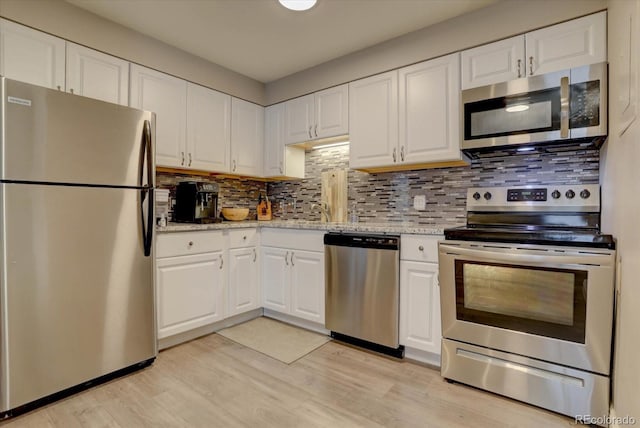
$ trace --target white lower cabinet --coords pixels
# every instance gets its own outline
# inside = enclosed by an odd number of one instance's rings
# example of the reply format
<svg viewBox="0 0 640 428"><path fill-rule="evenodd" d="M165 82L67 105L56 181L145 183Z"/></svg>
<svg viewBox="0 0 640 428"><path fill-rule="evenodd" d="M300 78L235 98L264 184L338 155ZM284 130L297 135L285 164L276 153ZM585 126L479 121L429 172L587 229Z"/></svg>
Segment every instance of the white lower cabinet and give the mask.
<svg viewBox="0 0 640 428"><path fill-rule="evenodd" d="M247 312L261 307L260 294L260 285L258 251L257 245L258 239L258 233L256 229L248 229L246 230L233 230L229 231L229 250L228 255L229 265L228 288L228 305L227 316L232 316Z"/></svg>
<svg viewBox="0 0 640 428"><path fill-rule="evenodd" d="M263 229L261 254L262 262L262 306L268 309L320 324L324 324L325 313L324 309L325 293L323 232L305 230L273 229Z"/></svg>
<svg viewBox="0 0 640 428"><path fill-rule="evenodd" d="M223 235L221 231L207 231L163 234L159 235L156 244L156 287L158 340L223 320L226 314L225 296L226 272Z"/></svg>
<svg viewBox="0 0 640 428"><path fill-rule="evenodd" d="M408 348L439 355L441 351L440 293L438 281L438 250L437 243L441 236L412 235L402 235L401 240L400 285L400 344Z"/></svg>

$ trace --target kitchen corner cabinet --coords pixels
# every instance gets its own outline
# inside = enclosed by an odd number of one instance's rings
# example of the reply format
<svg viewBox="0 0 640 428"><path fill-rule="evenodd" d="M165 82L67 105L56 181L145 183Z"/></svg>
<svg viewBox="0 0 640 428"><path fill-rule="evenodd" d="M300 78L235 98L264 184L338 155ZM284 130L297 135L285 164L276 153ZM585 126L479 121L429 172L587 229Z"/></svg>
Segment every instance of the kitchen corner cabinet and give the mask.
<svg viewBox="0 0 640 428"><path fill-rule="evenodd" d="M291 147L286 146L284 137L285 117L285 107L284 103L279 103L265 108L265 130L264 153L264 168L263 172L265 177L290 178L304 178L305 164L305 153L303 148Z"/></svg>
<svg viewBox="0 0 640 428"><path fill-rule="evenodd" d="M65 90L65 41L58 38L0 18L0 75L12 79L54 89Z"/></svg>
<svg viewBox="0 0 640 428"><path fill-rule="evenodd" d="M130 96L130 107L156 112L156 139L155 143L156 157L157 166L178 167L184 167L188 161L185 151L186 145L187 87L186 81L132 63L131 67Z"/></svg>
<svg viewBox="0 0 640 428"><path fill-rule="evenodd" d="M66 90L71 93L104 101L127 106L129 99L129 62L67 41L66 46Z"/></svg>
<svg viewBox="0 0 640 428"><path fill-rule="evenodd" d="M229 264L228 301L227 316L233 316L261 307L260 296L259 259L258 256L258 233L257 229L229 230Z"/></svg>
<svg viewBox="0 0 640 428"><path fill-rule="evenodd" d="M324 307L325 297L323 232L295 230L263 229L262 242L262 307L324 325L325 313Z"/></svg>
<svg viewBox="0 0 640 428"><path fill-rule="evenodd" d="M465 89L498 83L514 79L607 61L606 22L607 17L606 12L602 12L547 27L518 36L466 50L462 52L462 71L461 88Z"/></svg>
<svg viewBox="0 0 640 428"><path fill-rule="evenodd" d="M400 344L407 347L440 355L441 349L441 331L440 298L438 279L438 252L437 242L441 237L434 236L402 235L402 241L400 271Z"/></svg>
<svg viewBox="0 0 640 428"><path fill-rule="evenodd" d="M187 104L186 153L185 166L192 169L215 172L230 172L231 160L231 96L196 84L187 83Z"/></svg>
<svg viewBox="0 0 640 428"><path fill-rule="evenodd" d="M156 244L156 288L158 339L162 339L222 320L225 316L225 265L223 255L223 239L221 231L207 231L164 234L159 235Z"/></svg>
<svg viewBox="0 0 640 428"><path fill-rule="evenodd" d="M346 84L330 88L305 96L293 99L284 103L285 107L285 144L299 143L311 140L320 139L349 134L349 115L348 111L349 99L349 86Z"/></svg>
<svg viewBox="0 0 640 428"><path fill-rule="evenodd" d="M428 167L461 165L467 163L460 151L460 134L459 54L456 53L350 83L350 168L368 171L385 171L415 169Z"/></svg>
<svg viewBox="0 0 640 428"><path fill-rule="evenodd" d="M263 164L264 124L264 107L242 100L232 97L231 110L232 117L231 122L231 173L236 174L254 176L261 176Z"/></svg>

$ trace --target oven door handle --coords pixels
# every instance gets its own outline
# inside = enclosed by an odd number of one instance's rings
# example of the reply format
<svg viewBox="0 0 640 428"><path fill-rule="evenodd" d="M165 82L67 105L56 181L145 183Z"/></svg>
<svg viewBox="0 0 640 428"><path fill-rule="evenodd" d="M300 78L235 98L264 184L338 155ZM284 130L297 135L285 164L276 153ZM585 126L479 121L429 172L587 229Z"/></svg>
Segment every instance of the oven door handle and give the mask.
<svg viewBox="0 0 640 428"><path fill-rule="evenodd" d="M461 247L453 245L440 244L440 252L444 252L451 255L465 256L471 259L479 259L496 262L515 262L529 264L534 263L538 263L570 265L585 265L597 267L602 266L613 266L614 257L610 254L605 254L591 253L586 251L579 254L572 253L568 254L558 254L551 251L523 249L519 253L516 247L505 247L509 252L504 252L485 249L473 249Z"/></svg>

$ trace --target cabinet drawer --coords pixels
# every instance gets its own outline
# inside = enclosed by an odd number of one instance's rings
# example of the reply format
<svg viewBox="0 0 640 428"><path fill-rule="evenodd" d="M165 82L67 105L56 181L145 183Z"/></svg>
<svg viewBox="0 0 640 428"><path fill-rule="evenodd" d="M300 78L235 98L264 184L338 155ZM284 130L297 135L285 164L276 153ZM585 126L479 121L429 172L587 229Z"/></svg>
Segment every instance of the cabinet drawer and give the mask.
<svg viewBox="0 0 640 428"><path fill-rule="evenodd" d="M196 254L217 251L221 251L224 247L224 243L222 231L201 231L197 232L183 232L159 234L156 243L156 258Z"/></svg>
<svg viewBox="0 0 640 428"><path fill-rule="evenodd" d="M444 237L440 235L401 235L401 260L429 262L438 262L438 241L444 239Z"/></svg>
<svg viewBox="0 0 640 428"><path fill-rule="evenodd" d="M229 248L237 248L250 247L257 246L259 242L259 234L257 229L253 228L246 229L236 229L228 231L229 241Z"/></svg>
<svg viewBox="0 0 640 428"><path fill-rule="evenodd" d="M293 229L263 228L261 232L261 244L264 246L278 247L282 248L322 252L324 251L324 237L325 231Z"/></svg>

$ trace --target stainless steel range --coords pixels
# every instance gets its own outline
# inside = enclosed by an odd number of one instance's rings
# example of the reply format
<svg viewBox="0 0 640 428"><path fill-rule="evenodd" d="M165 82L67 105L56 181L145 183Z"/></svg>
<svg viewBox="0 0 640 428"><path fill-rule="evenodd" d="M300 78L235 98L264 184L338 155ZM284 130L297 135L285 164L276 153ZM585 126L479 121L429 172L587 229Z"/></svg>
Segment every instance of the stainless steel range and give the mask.
<svg viewBox="0 0 640 428"><path fill-rule="evenodd" d="M505 187L468 189L467 198L467 226L445 230L445 241L439 244L439 268L443 338L441 372L443 377L510 397L571 416L590 415L596 417L608 415L614 297L615 242L611 236L600 234L600 193L598 185Z"/></svg>

